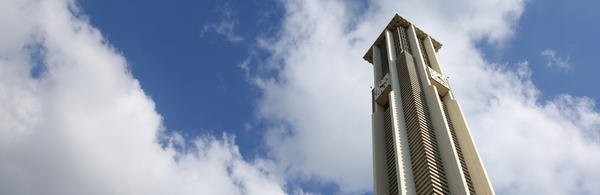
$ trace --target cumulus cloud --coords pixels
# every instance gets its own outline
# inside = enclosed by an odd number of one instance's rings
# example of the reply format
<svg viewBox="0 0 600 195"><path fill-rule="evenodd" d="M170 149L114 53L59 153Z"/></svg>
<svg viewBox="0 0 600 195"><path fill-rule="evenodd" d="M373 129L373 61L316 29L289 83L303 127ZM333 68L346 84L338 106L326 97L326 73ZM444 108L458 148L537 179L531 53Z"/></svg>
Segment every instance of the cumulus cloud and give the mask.
<svg viewBox="0 0 600 195"><path fill-rule="evenodd" d="M154 103L142 90L138 81L128 72L126 59L107 42L96 28L90 26L74 1L39 1L8 0L0 2L0 25L4 29L0 35L0 194L219 194L284 194L281 181L272 172L272 163L258 158L246 162L242 157L232 135L213 136L206 135L187 142L177 134L165 135L162 125L162 117L156 112Z"/></svg>
<svg viewBox="0 0 600 195"><path fill-rule="evenodd" d="M219 21L215 23L207 24L203 25L200 34L202 36L209 32L213 32L226 38L229 42L236 43L240 42L244 40L244 38L236 33L235 30L238 21L232 17L233 12L230 6L227 3L223 8L218 11L222 11L222 15L219 16Z"/></svg>
<svg viewBox="0 0 600 195"><path fill-rule="evenodd" d="M500 194L588 194L600 190L593 182L600 180L598 133L600 128L600 117L593 100L583 97L574 97L567 94L543 101L540 92L531 81L531 72L526 61L518 64L516 69L486 60L475 46L477 41L486 41L500 47L514 36L517 22L524 9L525 2L521 0L457 1L368 1L367 9L353 2L339 1L289 0L282 3L285 10L281 29L276 37L260 39L257 44L272 55L264 63L254 64L256 70L250 81L263 90L263 97L259 100L258 117L271 124L266 139L271 154L279 163L280 169L287 173L289 180L331 182L337 184L343 193L358 193L370 191L372 187L370 104L370 86L372 82L372 67L361 58L393 15L398 13L444 44L438 55L446 75L452 78L453 92L461 102L472 132L495 189Z"/></svg>
<svg viewBox="0 0 600 195"><path fill-rule="evenodd" d="M550 49L545 50L539 54L547 58L547 67L554 69L561 70L567 70L571 68L573 66L569 63L570 57L568 56L565 58L558 57L555 51Z"/></svg>

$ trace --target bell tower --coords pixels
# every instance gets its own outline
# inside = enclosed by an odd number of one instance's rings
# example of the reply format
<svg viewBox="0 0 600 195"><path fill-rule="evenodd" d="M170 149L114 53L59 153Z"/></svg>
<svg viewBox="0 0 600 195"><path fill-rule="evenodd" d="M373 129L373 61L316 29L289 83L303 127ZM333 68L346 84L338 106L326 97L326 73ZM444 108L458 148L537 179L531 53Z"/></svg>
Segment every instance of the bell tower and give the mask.
<svg viewBox="0 0 600 195"><path fill-rule="evenodd" d="M412 195L433 194L476 195L495 195L458 102L453 96L451 89L438 61L436 54L442 45L408 21L396 14L364 56L364 59L373 65L374 75L374 86L372 92L372 126L374 189L375 195L392 194Z"/></svg>

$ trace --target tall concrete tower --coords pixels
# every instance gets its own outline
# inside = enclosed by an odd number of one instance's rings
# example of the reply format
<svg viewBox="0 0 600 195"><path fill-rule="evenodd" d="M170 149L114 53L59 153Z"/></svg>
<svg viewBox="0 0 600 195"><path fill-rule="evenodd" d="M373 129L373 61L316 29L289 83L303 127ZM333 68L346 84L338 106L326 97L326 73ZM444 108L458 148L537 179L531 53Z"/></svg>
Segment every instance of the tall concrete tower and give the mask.
<svg viewBox="0 0 600 195"><path fill-rule="evenodd" d="M392 20L364 56L364 59L373 65L374 73L374 86L372 92L372 133L374 169L374 195L392 194L415 195L443 194L464 195L468 194L495 195L458 102L454 98L446 77L445 77L436 57L436 52L441 48L441 44L400 16L396 14Z"/></svg>

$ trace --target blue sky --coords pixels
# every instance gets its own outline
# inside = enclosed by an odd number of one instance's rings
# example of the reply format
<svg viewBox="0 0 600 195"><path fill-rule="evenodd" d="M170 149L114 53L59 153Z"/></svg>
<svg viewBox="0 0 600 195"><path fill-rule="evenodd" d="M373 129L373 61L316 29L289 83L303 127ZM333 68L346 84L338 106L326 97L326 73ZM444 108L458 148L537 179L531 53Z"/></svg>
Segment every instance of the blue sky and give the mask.
<svg viewBox="0 0 600 195"><path fill-rule="evenodd" d="M541 91L544 97L552 97L564 93L580 96L587 96L596 100L600 99L600 93L589 89L586 83L594 83L594 75L598 70L593 60L595 48L599 41L594 35L597 35L600 31L594 18L598 18L598 13L594 10L599 7L598 2L578 0L574 1L527 1L525 11L519 20L514 38L501 48L487 45L482 43L481 47L489 59L498 62L513 63L526 60L532 64L531 68L533 73L532 80ZM547 68L548 58L539 54L548 49L554 50L562 59L569 59L569 68Z"/></svg>
<svg viewBox="0 0 600 195"><path fill-rule="evenodd" d="M369 86L372 81L372 68L361 57L393 15L398 13L444 44L437 56L465 113L481 156L497 194L596 194L600 189L594 182L600 180L600 132L599 91L592 89L598 69L594 60L599 31L598 23L600 3L587 1L463 0L459 2L429 1L321 1L315 0L251 1L127 1L105 0L0 1L0 25L7 29L0 36L0 194L372 194Z"/></svg>
<svg viewBox="0 0 600 195"><path fill-rule="evenodd" d="M245 157L252 156L260 150L261 136L260 127L254 128L256 99L260 96L260 91L247 82L243 70L238 67L248 57L248 53L255 43L255 37L273 34L282 13L279 3L274 1L242 1L238 2L204 1L183 1L174 4L160 1L82 1L81 5L85 14L89 15L91 24L101 29L106 38L127 58L133 75L140 80L143 89L156 103L157 111L164 116L164 123L168 131L177 131L187 136L194 137L208 133L217 135L223 132L232 133L239 137L236 141ZM211 30L204 30L205 26L215 25L232 19L235 28L231 32L243 40L231 42L224 36Z"/></svg>

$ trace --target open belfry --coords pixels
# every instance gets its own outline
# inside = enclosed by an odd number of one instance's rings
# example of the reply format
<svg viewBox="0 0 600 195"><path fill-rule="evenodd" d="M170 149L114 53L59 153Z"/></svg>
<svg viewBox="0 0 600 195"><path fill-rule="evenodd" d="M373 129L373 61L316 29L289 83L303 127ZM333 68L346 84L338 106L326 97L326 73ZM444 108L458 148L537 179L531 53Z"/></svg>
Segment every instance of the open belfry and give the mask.
<svg viewBox="0 0 600 195"><path fill-rule="evenodd" d="M458 102L454 98L447 79L444 75L436 55L442 45L408 21L396 14L364 56L364 59L373 65L374 75L374 86L372 92L372 126L374 189L374 195L394 194L413 195L446 194L460 195L467 194L489 195L495 194L492 187Z"/></svg>

